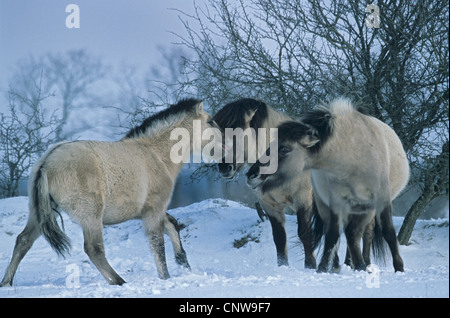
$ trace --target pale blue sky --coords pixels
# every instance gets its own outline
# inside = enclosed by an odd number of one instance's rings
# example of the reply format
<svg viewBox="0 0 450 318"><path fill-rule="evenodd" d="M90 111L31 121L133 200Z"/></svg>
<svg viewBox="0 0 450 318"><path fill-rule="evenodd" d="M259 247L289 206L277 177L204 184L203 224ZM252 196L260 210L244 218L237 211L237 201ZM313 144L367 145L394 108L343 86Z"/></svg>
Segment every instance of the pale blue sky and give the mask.
<svg viewBox="0 0 450 318"><path fill-rule="evenodd" d="M194 0L116 0L112 1L102 0L0 0L0 89L3 93L7 86L7 81L18 60L31 55L37 57L46 53L64 52L70 49L77 49L84 48L112 63L118 63L125 62L131 65L140 65L147 68L158 55L157 46L169 46L178 39L169 32L183 33L184 28L178 17L180 13L169 8L175 8L188 13L192 13ZM68 29L65 22L67 17L66 6L71 3L79 5L80 11L80 29ZM203 0L197 0L201 4Z"/></svg>

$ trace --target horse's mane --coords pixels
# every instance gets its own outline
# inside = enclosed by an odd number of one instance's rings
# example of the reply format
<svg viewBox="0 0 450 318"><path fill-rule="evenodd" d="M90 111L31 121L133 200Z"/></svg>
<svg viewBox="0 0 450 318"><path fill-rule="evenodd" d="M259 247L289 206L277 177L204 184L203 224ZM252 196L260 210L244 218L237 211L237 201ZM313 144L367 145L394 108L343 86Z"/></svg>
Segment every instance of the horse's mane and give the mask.
<svg viewBox="0 0 450 318"><path fill-rule="evenodd" d="M320 141L312 147L308 148L311 152L315 152L319 151L332 135L336 116L347 113L358 112L366 114L365 108L359 107L355 107L350 100L343 98L338 98L327 104L321 104L314 109L307 112L300 117L299 122L293 121L288 121L281 124L278 128L278 136L280 140L297 141L304 136L309 134L319 137Z"/></svg>
<svg viewBox="0 0 450 318"><path fill-rule="evenodd" d="M248 98L244 98L227 104L219 110L213 118L215 121L222 129L227 128L231 128L244 127L245 121L245 115L253 111L257 110L250 123L250 127L256 129L263 126L263 122L267 120L268 114L268 106L263 102L254 99Z"/></svg>
<svg viewBox="0 0 450 318"><path fill-rule="evenodd" d="M141 125L137 126L133 128L125 135L124 139L138 137L144 135L151 134L154 132L159 131L162 127L166 127L171 125L178 121L182 115L193 110L193 108L201 102L200 100L192 99L183 99L174 105L170 105L168 108L153 115L144 120Z"/></svg>

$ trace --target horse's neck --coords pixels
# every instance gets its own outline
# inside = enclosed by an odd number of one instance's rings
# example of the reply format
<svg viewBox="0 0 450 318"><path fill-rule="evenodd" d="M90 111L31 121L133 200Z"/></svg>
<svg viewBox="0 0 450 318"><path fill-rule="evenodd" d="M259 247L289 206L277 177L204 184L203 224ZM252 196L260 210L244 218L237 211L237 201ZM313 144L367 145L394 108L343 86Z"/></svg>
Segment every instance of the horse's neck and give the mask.
<svg viewBox="0 0 450 318"><path fill-rule="evenodd" d="M288 121L293 119L280 111L277 111L271 108L268 108L268 115L267 120L265 123L265 128L274 128L278 127L278 125L285 121Z"/></svg>
<svg viewBox="0 0 450 318"><path fill-rule="evenodd" d="M266 129L266 150L269 146L270 142L272 142L274 138L272 133L272 136L270 131L276 128L283 122L288 121L293 119L291 118L285 114L279 111L273 110L272 108L268 108L268 116L267 120L264 125Z"/></svg>
<svg viewBox="0 0 450 318"><path fill-rule="evenodd" d="M267 119L264 123L262 127L258 128L265 128L265 141L263 149L259 149L260 145L259 140L262 136L258 135L258 139L255 144L257 148L256 148L258 159L263 154L264 154L267 149L274 138L273 130L279 126L282 122L292 120L292 118L281 112L268 107L267 111L268 111Z"/></svg>
<svg viewBox="0 0 450 318"><path fill-rule="evenodd" d="M172 158L171 152L174 146L177 144L177 148L176 154L179 150L183 154L187 154L187 160L189 160L191 145L191 141L186 141L182 139L177 138L173 141L171 138L172 131L180 126L177 125L176 127L171 127L162 129L157 133L153 135L149 135L144 138L141 138L139 142L144 146L152 149L152 152L156 154L163 163L168 172L172 175L172 177L176 178L184 165L184 161L178 162L177 158ZM192 137L192 129L186 128L189 132L189 136Z"/></svg>

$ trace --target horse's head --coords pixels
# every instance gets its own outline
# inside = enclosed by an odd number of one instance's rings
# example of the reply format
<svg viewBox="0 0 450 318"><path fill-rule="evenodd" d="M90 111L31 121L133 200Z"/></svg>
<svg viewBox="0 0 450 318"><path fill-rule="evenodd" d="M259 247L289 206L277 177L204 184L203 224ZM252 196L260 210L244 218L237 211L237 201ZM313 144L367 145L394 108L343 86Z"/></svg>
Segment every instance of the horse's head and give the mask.
<svg viewBox="0 0 450 318"><path fill-rule="evenodd" d="M217 138L221 140L222 136L222 132L220 126L218 125L210 114L204 110L203 102L201 101L196 105L195 110L195 119L200 120L201 124L201 132L204 133L206 129L211 129L211 132L215 131L217 133L217 137L219 136L221 137Z"/></svg>
<svg viewBox="0 0 450 318"><path fill-rule="evenodd" d="M222 156L223 138L222 130L209 113L204 110L203 102L201 100L194 108L190 115L192 116L193 130L192 146L194 150L194 153L201 151L202 156L206 159L219 161Z"/></svg>
<svg viewBox="0 0 450 318"><path fill-rule="evenodd" d="M246 175L247 183L251 188L264 192L270 189L278 187L287 182L292 178L298 176L308 165L308 161L311 154L309 149L315 145L320 141L314 128L299 122L290 121L282 124L278 127L278 139L272 142L266 153L268 157L272 148L277 147L278 152L277 156L278 160L278 165L276 171L272 173L265 173L263 168L265 168L270 164L261 162L261 159L251 166Z"/></svg>
<svg viewBox="0 0 450 318"><path fill-rule="evenodd" d="M229 150L226 156L224 156L218 166L219 171L224 178L234 178L239 171L241 171L244 166L248 161L249 152L256 153L256 149L253 149L256 144L256 134L252 133L248 128L252 128L257 130L257 128L262 126L261 122L267 118L267 106L262 102L253 99L245 98L226 105L213 117L225 134L224 143L224 148ZM241 145L244 147L237 147L239 144L238 140L242 142Z"/></svg>

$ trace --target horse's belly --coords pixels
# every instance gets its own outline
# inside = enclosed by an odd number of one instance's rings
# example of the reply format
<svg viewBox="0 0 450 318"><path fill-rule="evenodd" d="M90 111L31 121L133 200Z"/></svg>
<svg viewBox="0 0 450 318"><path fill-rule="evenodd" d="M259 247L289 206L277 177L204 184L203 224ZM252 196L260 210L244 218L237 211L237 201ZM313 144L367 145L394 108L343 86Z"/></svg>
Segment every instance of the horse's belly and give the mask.
<svg viewBox="0 0 450 318"><path fill-rule="evenodd" d="M134 204L130 204L125 206L117 205L112 205L106 206L104 211L102 220L103 224L108 225L121 223L131 219L136 219L140 218L141 214L142 208Z"/></svg>
<svg viewBox="0 0 450 318"><path fill-rule="evenodd" d="M104 201L103 224L114 224L126 221L126 220L140 218L143 209L148 197L148 191L145 180L142 180L144 173L139 173L140 171L135 170L133 171L128 171L125 173L118 173L114 176L110 176L107 184L104 189Z"/></svg>
<svg viewBox="0 0 450 318"><path fill-rule="evenodd" d="M148 195L145 189L128 184L124 186L111 188L105 191L104 199L103 224L116 224L132 219L140 218L140 216Z"/></svg>

